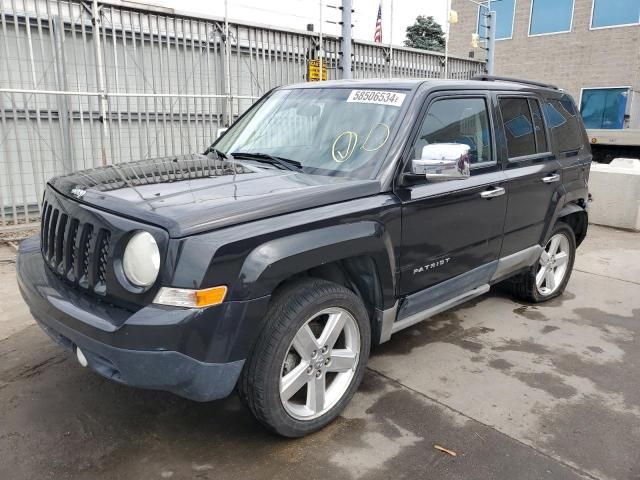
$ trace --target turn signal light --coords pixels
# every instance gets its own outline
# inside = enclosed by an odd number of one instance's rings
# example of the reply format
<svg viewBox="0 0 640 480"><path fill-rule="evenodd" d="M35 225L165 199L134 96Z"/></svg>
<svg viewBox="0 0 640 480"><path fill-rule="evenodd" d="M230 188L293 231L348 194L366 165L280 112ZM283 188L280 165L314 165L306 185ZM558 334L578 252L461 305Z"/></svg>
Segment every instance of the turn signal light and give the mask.
<svg viewBox="0 0 640 480"><path fill-rule="evenodd" d="M217 305L223 302L227 292L227 286L219 286L206 289L198 290L164 287L160 288L155 298L153 303L172 306L177 306L191 308L202 308Z"/></svg>

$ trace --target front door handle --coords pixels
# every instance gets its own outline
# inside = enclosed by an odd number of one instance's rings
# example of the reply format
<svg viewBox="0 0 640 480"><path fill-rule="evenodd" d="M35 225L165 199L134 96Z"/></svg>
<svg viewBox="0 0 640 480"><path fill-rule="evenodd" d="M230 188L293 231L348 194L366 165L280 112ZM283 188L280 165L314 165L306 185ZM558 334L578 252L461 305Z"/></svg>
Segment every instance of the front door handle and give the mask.
<svg viewBox="0 0 640 480"><path fill-rule="evenodd" d="M552 175L545 177L541 178L544 183L551 183L558 182L560 179L560 175L558 174L552 174Z"/></svg>
<svg viewBox="0 0 640 480"><path fill-rule="evenodd" d="M480 196L485 199L489 199L500 196L505 194L505 189L502 187L495 187L495 188L488 190L486 190L480 193Z"/></svg>

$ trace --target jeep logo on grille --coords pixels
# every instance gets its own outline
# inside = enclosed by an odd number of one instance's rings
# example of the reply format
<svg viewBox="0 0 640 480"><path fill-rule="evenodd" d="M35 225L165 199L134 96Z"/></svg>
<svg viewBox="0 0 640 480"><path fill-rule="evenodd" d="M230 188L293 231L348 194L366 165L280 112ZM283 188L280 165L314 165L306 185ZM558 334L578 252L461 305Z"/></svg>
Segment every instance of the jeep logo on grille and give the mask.
<svg viewBox="0 0 640 480"><path fill-rule="evenodd" d="M83 197L86 193L86 190L82 189L82 188L78 186L74 188L72 188L70 193L79 199Z"/></svg>

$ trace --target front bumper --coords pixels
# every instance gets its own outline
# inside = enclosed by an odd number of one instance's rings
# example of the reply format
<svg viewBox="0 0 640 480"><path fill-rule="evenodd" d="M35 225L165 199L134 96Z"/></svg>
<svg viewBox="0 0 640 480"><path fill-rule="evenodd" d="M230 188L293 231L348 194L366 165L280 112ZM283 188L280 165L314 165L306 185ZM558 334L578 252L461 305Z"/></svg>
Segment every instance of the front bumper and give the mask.
<svg viewBox="0 0 640 480"><path fill-rule="evenodd" d="M71 350L81 349L88 361L88 367L107 378L131 386L168 391L196 401L207 401L222 398L230 394L235 386L247 355L258 333L268 297L242 302L228 302L206 309L187 309L150 305L135 312L131 312L103 302L71 287L49 270L42 257L38 237L33 237L21 243L17 263L17 273L19 288L34 317L43 330L64 347Z"/></svg>

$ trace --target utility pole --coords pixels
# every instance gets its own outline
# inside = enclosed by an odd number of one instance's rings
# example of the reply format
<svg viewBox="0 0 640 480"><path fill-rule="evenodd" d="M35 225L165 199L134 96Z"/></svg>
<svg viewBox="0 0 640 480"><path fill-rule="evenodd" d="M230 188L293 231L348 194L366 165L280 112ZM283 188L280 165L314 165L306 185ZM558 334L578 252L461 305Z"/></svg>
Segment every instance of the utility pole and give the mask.
<svg viewBox="0 0 640 480"><path fill-rule="evenodd" d="M490 76L494 74L495 58L496 32L496 11L489 11L487 15L487 29L488 33L487 44L487 72Z"/></svg>
<svg viewBox="0 0 640 480"><path fill-rule="evenodd" d="M342 0L342 19L341 23L342 27L342 35L341 44L342 60L341 64L342 70L342 79L352 79L352 0Z"/></svg>
<svg viewBox="0 0 640 480"><path fill-rule="evenodd" d="M390 0L390 16L389 49L389 78L393 78L393 0Z"/></svg>
<svg viewBox="0 0 640 480"><path fill-rule="evenodd" d="M480 25L485 27L487 33L487 37L480 37L479 34L472 34L472 40L471 44L473 48L483 48L487 53L487 74L494 75L495 59L496 33L497 25L497 13L495 10L491 10L491 0L483 0L479 1L473 0L468 0L480 7ZM480 40L486 40L487 44L486 48L480 47ZM486 13L483 13L483 9L486 9Z"/></svg>

